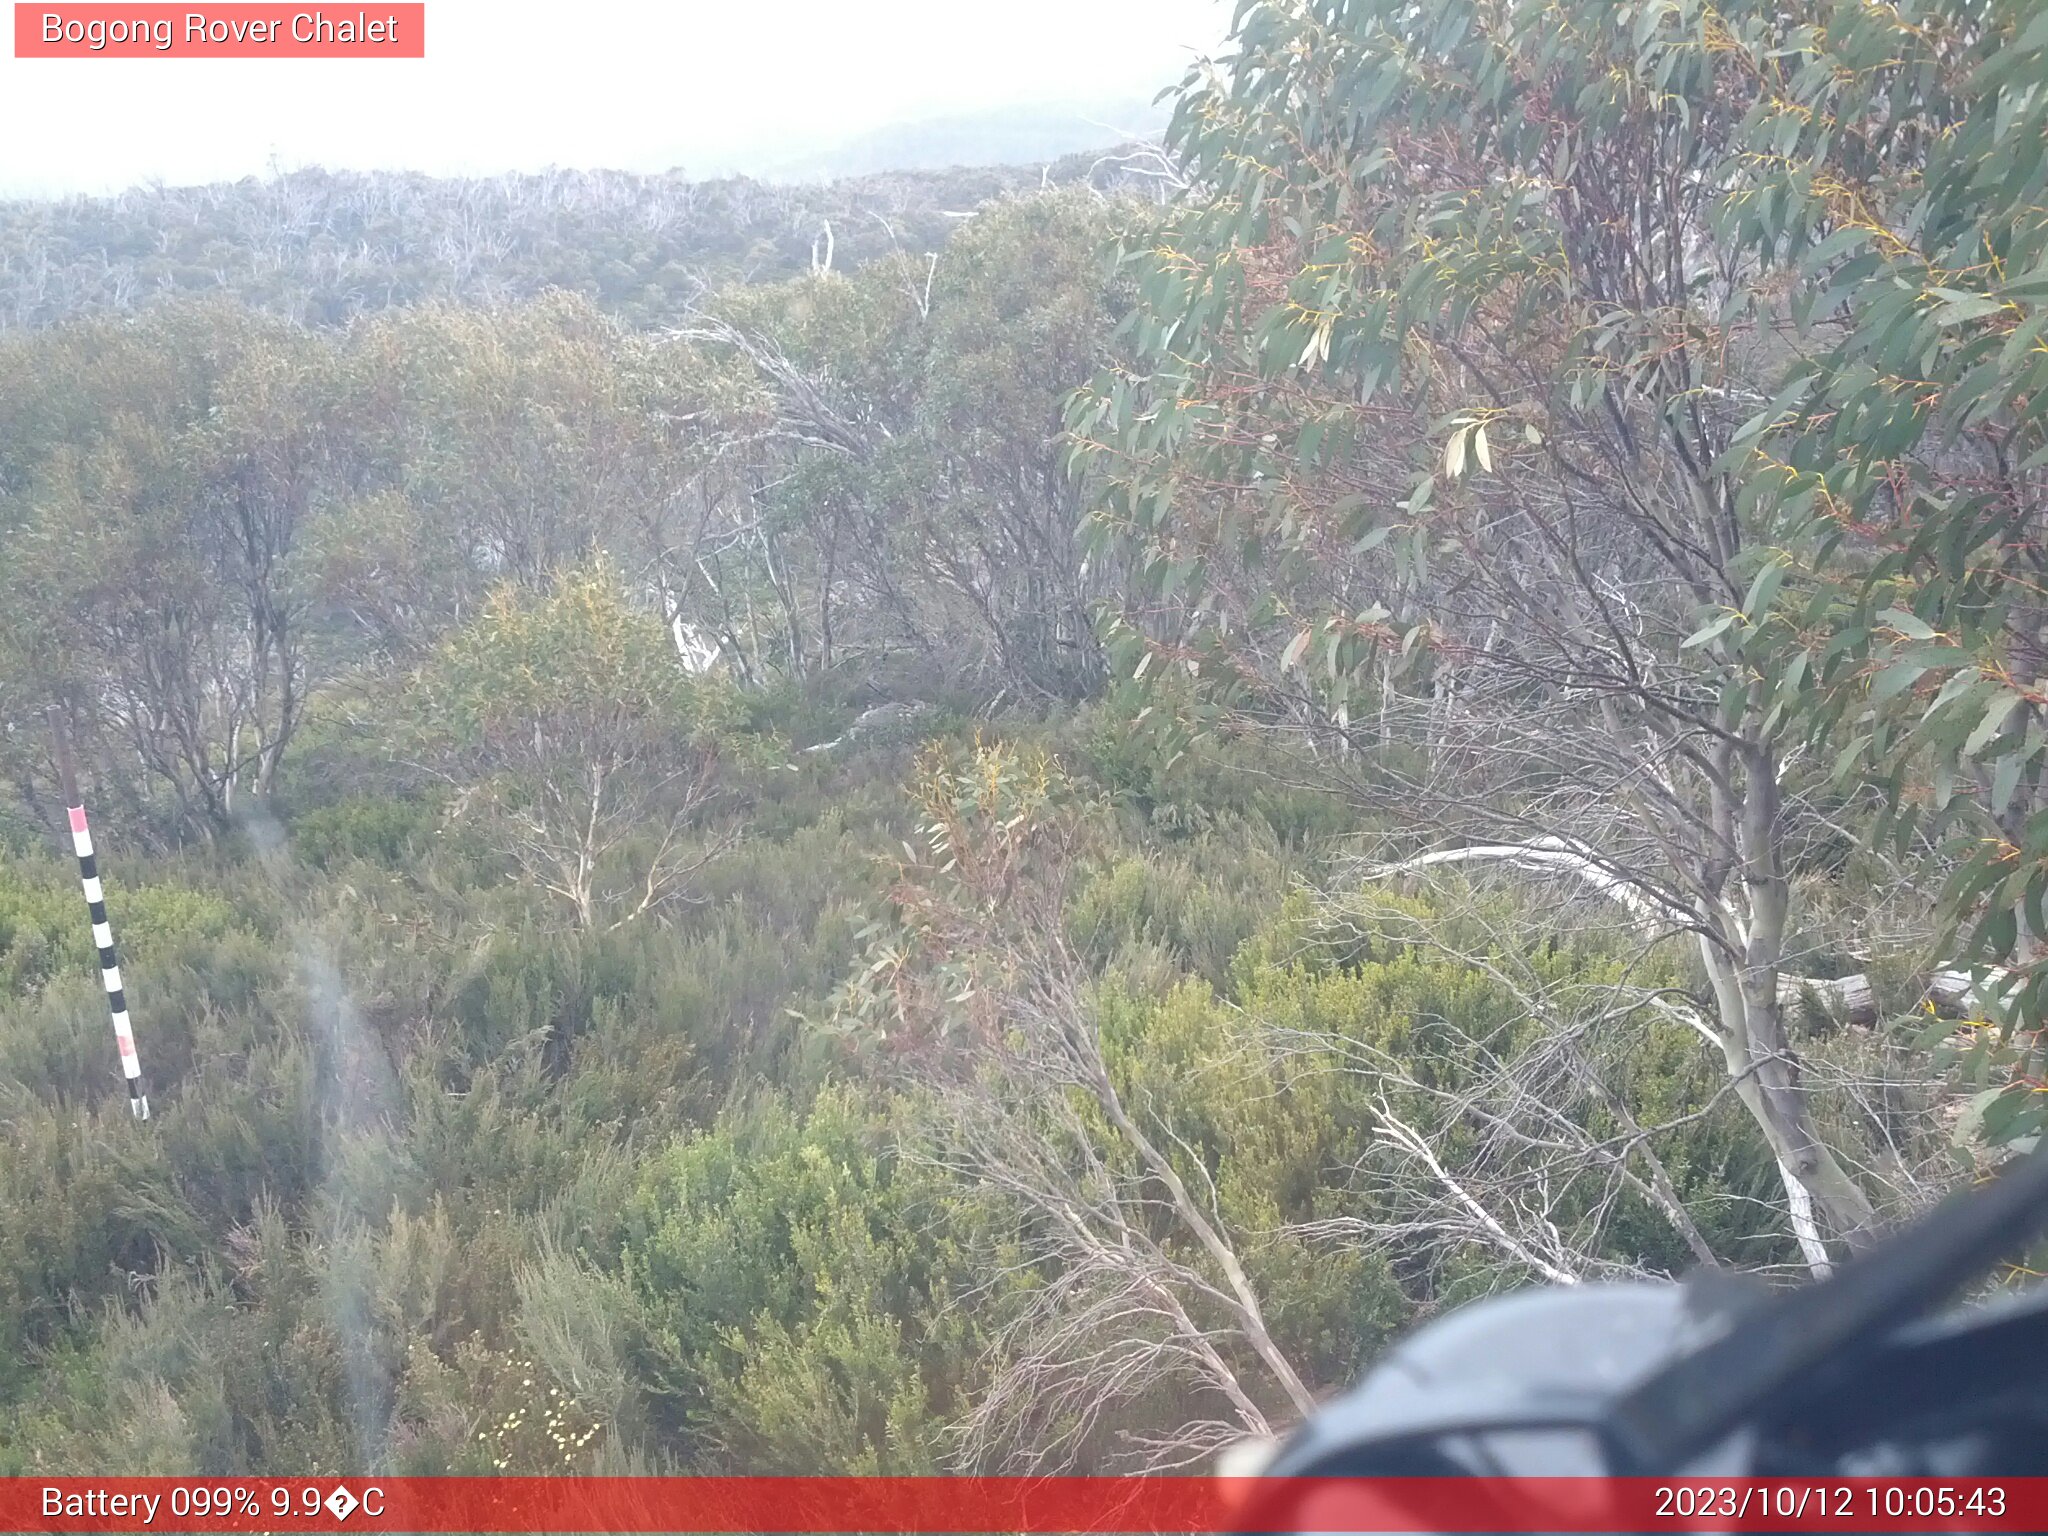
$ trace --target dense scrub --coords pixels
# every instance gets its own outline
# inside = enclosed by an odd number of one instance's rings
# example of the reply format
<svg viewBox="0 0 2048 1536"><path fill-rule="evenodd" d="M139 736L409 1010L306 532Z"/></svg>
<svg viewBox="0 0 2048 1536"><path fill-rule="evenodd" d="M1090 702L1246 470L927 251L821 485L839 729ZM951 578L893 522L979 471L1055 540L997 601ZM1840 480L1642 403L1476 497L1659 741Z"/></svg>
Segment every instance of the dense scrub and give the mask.
<svg viewBox="0 0 2048 1536"><path fill-rule="evenodd" d="M993 199L938 239L944 204L1012 189L1012 175L793 194L590 178L458 188L326 178L7 213L0 234L16 311L0 359L0 1471L811 1471L1183 1467L1306 1414L1418 1321L1496 1288L1729 1268L1816 1273L1996 1156L1977 1139L2011 1081L1981 1028L1961 1095L1926 1050L1957 1028L1924 999L1956 936L1927 917L1954 852L1896 804L1957 795L1954 764L1925 779L1907 709L1954 736L1964 652L1803 686L1872 640L1857 562L1754 490L1771 358L1699 328L1698 285L1734 284L1763 316L1848 247L1792 275L1740 240L1628 312L1597 282L1652 268L1559 200L1525 196L1550 119L1475 137L1501 103L1426 93L1387 61L1485 47L1641 147L1639 201L1674 251L1716 236L1655 155L1705 156L1755 124L1708 60L1773 43L1769 16L1725 36L1679 5L1629 26L1576 6L1598 49L1418 20L1415 6L1246 6L1239 88L1192 79L1177 123L1187 185L1172 209L1082 186ZM128 1116L62 822L70 766L90 807L156 1117ZM1301 129L1325 56L1394 72ZM1847 771L1883 732L1902 742L1876 788ZM1396 100L1447 154L1382 155L1366 130L1415 150ZM1702 95L1702 115L1673 130L1657 78ZM2033 711L1997 699L1963 758ZM1944 335L1997 309L1950 296ZM834 265L809 256L822 217L839 223ZM1918 546L1868 561L1901 582Z"/></svg>
<svg viewBox="0 0 2048 1536"><path fill-rule="evenodd" d="M429 827L411 802L301 784L273 852L150 860L110 835L106 864L158 1109L137 1125L106 1069L105 1023L68 869L37 855L9 861L1 955L18 981L0 1019L7 1152L0 1187L6 1470L614 1469L931 1470L958 1460L958 1426L1004 1365L994 1348L1058 1271L1029 1210L948 1165L922 1088L822 1021L835 990L865 957L885 881L917 835L900 748L830 762L754 770L755 831L709 866L690 904L663 921L577 932L458 825ZM1089 746L1112 722L1086 716L1024 737L1059 747L1086 824L1067 921L1104 981L1100 1031L1120 1087L1172 1125L1188 1177L1213 1181L1219 1216L1242 1241L1280 1343L1319 1387L1341 1385L1406 1321L1502 1277L1487 1255L1455 1246L1380 1253L1348 1227L1394 1205L1373 1176L1370 1083L1316 1052L1259 1063L1258 1030L1330 1031L1387 1048L1422 1072L1458 1071L1434 1020L1480 1036L1515 1027L1518 1005L1469 970L1398 943L1331 950L1293 884L1312 870L1312 847L1282 836L1299 809L1251 791L1226 825L1178 836L1094 775ZM1667 1155L1730 1249L1770 1260L1769 1171L1725 1109L1673 1135ZM1702 1109L1713 1091L1686 1042L1652 1036L1630 1051L1628 1094L1674 1116ZM1132 1436L1174 1433L1201 1391L1157 1380L1075 1445L1093 1463L1129 1455ZM1623 1265L1682 1268L1683 1246L1645 1207L1588 1215L1590 1245ZM1617 962L1582 953L1550 962L1561 973L1608 977Z"/></svg>

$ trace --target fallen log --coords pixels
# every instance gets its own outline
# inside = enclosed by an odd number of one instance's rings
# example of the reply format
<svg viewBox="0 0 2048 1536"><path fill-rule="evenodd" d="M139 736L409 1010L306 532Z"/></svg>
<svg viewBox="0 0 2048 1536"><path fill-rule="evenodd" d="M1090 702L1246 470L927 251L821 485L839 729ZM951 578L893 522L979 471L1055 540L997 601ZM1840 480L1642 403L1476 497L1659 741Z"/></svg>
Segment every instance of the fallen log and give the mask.
<svg viewBox="0 0 2048 1536"><path fill-rule="evenodd" d="M1999 1001L1999 978L2004 978L2004 990L2017 990L2021 979L2000 968L1992 971L1980 982L1969 970L1951 969L1937 972L1930 978L1926 995L1941 1016L1948 1017L1983 1019L1988 1018Z"/></svg>
<svg viewBox="0 0 2048 1536"><path fill-rule="evenodd" d="M1820 979L1781 975L1778 984L1780 1008L1795 1008L1808 997L1830 1016L1864 1028L1874 1027L1879 1017L1878 999L1866 975L1857 973L1838 978Z"/></svg>

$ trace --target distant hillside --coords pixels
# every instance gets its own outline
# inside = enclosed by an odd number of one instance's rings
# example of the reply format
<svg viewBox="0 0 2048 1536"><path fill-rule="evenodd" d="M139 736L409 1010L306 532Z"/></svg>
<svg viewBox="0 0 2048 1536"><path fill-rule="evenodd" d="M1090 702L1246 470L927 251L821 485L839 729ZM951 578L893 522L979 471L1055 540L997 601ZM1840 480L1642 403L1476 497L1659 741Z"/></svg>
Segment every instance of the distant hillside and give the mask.
<svg viewBox="0 0 2048 1536"><path fill-rule="evenodd" d="M161 295L220 293L309 324L337 324L361 312L434 299L490 303L557 287L582 293L636 325L666 324L708 285L788 276L811 265L829 223L834 265L853 267L898 245L913 252L938 248L964 212L1014 191L1087 179L1106 189L1124 182L1126 173L1094 152L992 167L890 171L807 185L601 171L555 171L476 178L312 170L193 188L137 188L113 197L0 201L0 328L36 328L80 312L131 309ZM880 152L878 146L849 145L849 159Z"/></svg>
<svg viewBox="0 0 2048 1536"><path fill-rule="evenodd" d="M869 175L886 170L934 170L957 166L1038 165L1092 152L1100 153L1135 135L1154 135L1165 125L1166 110L1145 97L1109 104L1044 104L894 124L846 139L828 148L793 156L763 168L762 176L772 180L818 180Z"/></svg>

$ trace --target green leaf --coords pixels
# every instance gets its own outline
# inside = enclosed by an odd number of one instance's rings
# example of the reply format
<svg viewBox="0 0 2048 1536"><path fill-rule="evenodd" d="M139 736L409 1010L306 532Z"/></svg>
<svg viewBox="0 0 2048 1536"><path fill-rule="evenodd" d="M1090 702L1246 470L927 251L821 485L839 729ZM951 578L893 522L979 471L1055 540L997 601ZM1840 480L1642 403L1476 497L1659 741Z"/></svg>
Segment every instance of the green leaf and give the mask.
<svg viewBox="0 0 2048 1536"><path fill-rule="evenodd" d="M1955 1123L1951 1134L1954 1145L1965 1146L1977 1140L1986 1113L1994 1102L2009 1090L2002 1085L1980 1091L1969 1099Z"/></svg>
<svg viewBox="0 0 2048 1536"><path fill-rule="evenodd" d="M1944 1043L1961 1027L1957 1020L1942 1018L1933 1021L1915 1034L1911 1042L1911 1049L1920 1053L1927 1052Z"/></svg>
<svg viewBox="0 0 2048 1536"><path fill-rule="evenodd" d="M1983 295L1961 295L1938 305L1933 314L1935 324L1945 328L1997 313L2006 308L2003 301ZM1935 290L1940 293L1950 290Z"/></svg>
<svg viewBox="0 0 2048 1536"><path fill-rule="evenodd" d="M1851 226L1836 230L1810 250L1802 261L1802 268L1810 274L1818 272L1830 262L1869 240L1869 231L1859 226Z"/></svg>
<svg viewBox="0 0 2048 1536"><path fill-rule="evenodd" d="M1753 623L1767 610L1784 580L1788 569L1786 565L1774 560L1759 571L1750 588L1743 605L1743 613Z"/></svg>
<svg viewBox="0 0 2048 1536"><path fill-rule="evenodd" d="M1994 769L1988 808L1993 815L2002 814L2010 803L2027 758L2021 753L2010 753L1999 758Z"/></svg>
<svg viewBox="0 0 2048 1536"><path fill-rule="evenodd" d="M1869 696L1873 704L1882 703L1909 689L1930 670L1923 664L1910 660L1901 660L1881 670L1871 681Z"/></svg>
<svg viewBox="0 0 2048 1536"><path fill-rule="evenodd" d="M1691 649L1703 646L1725 632L1743 617L1742 611L1729 609L1681 642L1681 649Z"/></svg>
<svg viewBox="0 0 2048 1536"><path fill-rule="evenodd" d="M2021 700L2018 695L2001 690L1993 697L1978 724L1964 743L1963 755L1973 757L1998 734Z"/></svg>
<svg viewBox="0 0 2048 1536"><path fill-rule="evenodd" d="M1462 427L1452 433L1446 442L1443 463L1446 477L1453 480L1460 478L1464 471L1466 459L1466 446L1469 429Z"/></svg>

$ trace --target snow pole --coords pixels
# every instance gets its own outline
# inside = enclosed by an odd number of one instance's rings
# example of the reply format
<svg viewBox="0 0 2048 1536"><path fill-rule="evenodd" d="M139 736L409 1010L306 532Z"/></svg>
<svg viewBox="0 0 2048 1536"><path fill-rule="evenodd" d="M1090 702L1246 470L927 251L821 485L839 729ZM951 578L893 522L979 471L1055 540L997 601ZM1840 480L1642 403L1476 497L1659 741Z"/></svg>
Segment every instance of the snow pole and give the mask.
<svg viewBox="0 0 2048 1536"><path fill-rule="evenodd" d="M94 943L100 962L102 982L107 995L120 1063L127 1087L131 1112L137 1119L147 1120L150 1113L124 990L86 814L76 780L67 733L61 715L53 712L56 734L58 767Z"/></svg>

